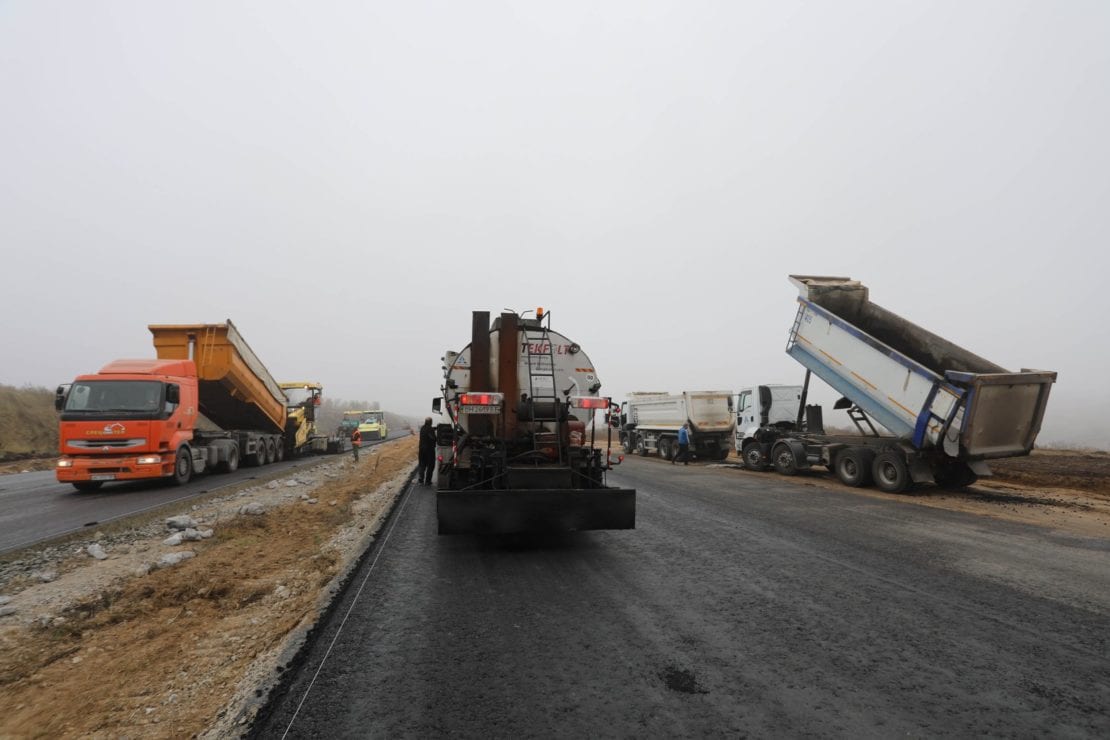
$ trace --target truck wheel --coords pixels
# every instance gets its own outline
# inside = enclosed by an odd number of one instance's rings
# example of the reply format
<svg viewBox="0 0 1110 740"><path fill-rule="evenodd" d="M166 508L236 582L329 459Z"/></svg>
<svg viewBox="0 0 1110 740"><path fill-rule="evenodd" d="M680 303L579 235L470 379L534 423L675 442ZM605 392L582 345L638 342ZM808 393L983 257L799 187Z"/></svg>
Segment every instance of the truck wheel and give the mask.
<svg viewBox="0 0 1110 740"><path fill-rule="evenodd" d="M633 447L630 439L628 435L622 435L621 440L621 445L623 450L626 455L633 453Z"/></svg>
<svg viewBox="0 0 1110 740"><path fill-rule="evenodd" d="M658 454L661 459L668 460L672 458L669 441L665 439L659 439L656 444L656 449Z"/></svg>
<svg viewBox="0 0 1110 740"><path fill-rule="evenodd" d="M909 490L912 484L907 463L901 452L887 451L879 454L875 457L872 467L872 473L876 484L880 490L890 493L901 493Z"/></svg>
<svg viewBox="0 0 1110 740"><path fill-rule="evenodd" d="M103 481L81 481L71 483L77 491L85 492L97 490L103 485Z"/></svg>
<svg viewBox="0 0 1110 740"><path fill-rule="evenodd" d="M850 487L861 487L870 484L872 480L872 467L874 459L874 453L866 448L854 447L842 451L836 456L833 467L836 475L841 482Z"/></svg>
<svg viewBox="0 0 1110 740"><path fill-rule="evenodd" d="M192 461L190 452L186 446L178 449L175 460L173 476L172 477L174 485L181 486L185 485L191 480L192 474Z"/></svg>
<svg viewBox="0 0 1110 740"><path fill-rule="evenodd" d="M278 446L272 438L266 440L266 454L268 463L275 463L278 459Z"/></svg>
<svg viewBox="0 0 1110 740"><path fill-rule="evenodd" d="M764 459L762 449L758 443L753 443L744 448L742 454L742 459L745 467L750 470L758 472L765 471L767 467L766 463Z"/></svg>
<svg viewBox="0 0 1110 740"><path fill-rule="evenodd" d="M238 446L233 444L229 450L227 460L221 463L221 471L225 473L231 473L236 471L239 466L239 451Z"/></svg>
<svg viewBox="0 0 1110 740"><path fill-rule="evenodd" d="M636 453L640 456L648 456L648 450L645 442L642 437L638 437L636 441Z"/></svg>
<svg viewBox="0 0 1110 740"><path fill-rule="evenodd" d="M780 444L773 448L771 457L773 466L777 472L783 475L792 476L797 474L798 470L797 462L792 451L788 445L784 444Z"/></svg>
<svg viewBox="0 0 1110 740"><path fill-rule="evenodd" d="M265 445L264 441L259 441L254 452L250 457L250 464L255 467L264 466L267 462Z"/></svg>
<svg viewBox="0 0 1110 740"><path fill-rule="evenodd" d="M279 441L275 441L273 451L275 453L271 456L275 461L280 462L284 459L285 455L285 448L284 444Z"/></svg>

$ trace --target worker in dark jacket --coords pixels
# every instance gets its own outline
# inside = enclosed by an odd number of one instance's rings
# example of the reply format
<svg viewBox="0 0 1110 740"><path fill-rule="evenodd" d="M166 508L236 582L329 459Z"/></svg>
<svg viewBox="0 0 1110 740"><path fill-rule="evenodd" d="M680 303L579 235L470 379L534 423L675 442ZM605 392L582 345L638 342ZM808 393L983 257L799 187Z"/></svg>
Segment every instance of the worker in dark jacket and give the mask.
<svg viewBox="0 0 1110 740"><path fill-rule="evenodd" d="M435 468L436 446L436 433L430 417L426 417L424 424L420 429L419 436L418 469L417 481L429 486L432 482L432 476Z"/></svg>

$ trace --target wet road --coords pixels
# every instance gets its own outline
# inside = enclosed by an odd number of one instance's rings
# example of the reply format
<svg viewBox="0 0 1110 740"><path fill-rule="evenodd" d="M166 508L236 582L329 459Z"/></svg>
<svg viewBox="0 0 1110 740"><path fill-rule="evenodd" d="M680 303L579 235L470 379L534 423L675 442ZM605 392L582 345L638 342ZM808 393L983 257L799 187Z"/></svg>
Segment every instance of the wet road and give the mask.
<svg viewBox="0 0 1110 740"><path fill-rule="evenodd" d="M533 541L436 536L432 489L411 488L287 686L253 730L259 737L441 736L796 736L997 735L1110 737L1110 540L1076 538L1046 530L842 491L799 486L782 477L630 459L611 482L638 488L638 530L584 533Z"/></svg>
<svg viewBox="0 0 1110 740"><path fill-rule="evenodd" d="M258 467L243 467L231 474L216 473L197 476L189 484L179 487L162 482L143 482L107 484L96 492L78 492L69 484L56 481L54 470L5 475L0 477L0 555L35 543L108 522L249 480L305 465L313 465L326 458L309 456ZM404 436L399 433L389 437Z"/></svg>

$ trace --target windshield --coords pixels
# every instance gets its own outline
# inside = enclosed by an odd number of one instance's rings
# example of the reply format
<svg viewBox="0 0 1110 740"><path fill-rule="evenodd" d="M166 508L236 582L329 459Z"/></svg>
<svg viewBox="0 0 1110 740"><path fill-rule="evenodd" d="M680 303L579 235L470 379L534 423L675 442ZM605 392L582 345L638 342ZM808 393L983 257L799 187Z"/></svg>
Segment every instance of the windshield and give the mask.
<svg viewBox="0 0 1110 740"><path fill-rule="evenodd" d="M302 388L285 388L284 392L287 398L287 406L292 407L303 405L314 398L314 393L312 389Z"/></svg>
<svg viewBox="0 0 1110 740"><path fill-rule="evenodd" d="M377 424L381 423L383 414L380 412L371 412L369 413L364 413L360 419L360 423L365 424Z"/></svg>
<svg viewBox="0 0 1110 740"><path fill-rule="evenodd" d="M66 399L64 411L103 412L155 412L160 410L162 391L162 383L155 381L87 381L73 384Z"/></svg>

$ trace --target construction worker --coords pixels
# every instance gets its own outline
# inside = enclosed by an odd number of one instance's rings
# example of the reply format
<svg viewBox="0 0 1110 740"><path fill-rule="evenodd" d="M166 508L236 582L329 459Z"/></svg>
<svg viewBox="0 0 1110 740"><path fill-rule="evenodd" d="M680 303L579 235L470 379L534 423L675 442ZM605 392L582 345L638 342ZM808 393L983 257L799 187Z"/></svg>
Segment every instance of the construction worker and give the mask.
<svg viewBox="0 0 1110 740"><path fill-rule="evenodd" d="M678 452L672 460L672 464L676 464L681 457L684 465L688 465L689 447L689 438L688 423L684 423L678 433Z"/></svg>
<svg viewBox="0 0 1110 740"><path fill-rule="evenodd" d="M361 444L361 434L357 426L353 431L351 437L353 456L355 461L358 461L359 457L359 451Z"/></svg>
<svg viewBox="0 0 1110 740"><path fill-rule="evenodd" d="M427 485L431 484L436 462L436 434L431 417L426 417L424 424L420 429L419 436L418 463L418 471L417 478L418 482Z"/></svg>

